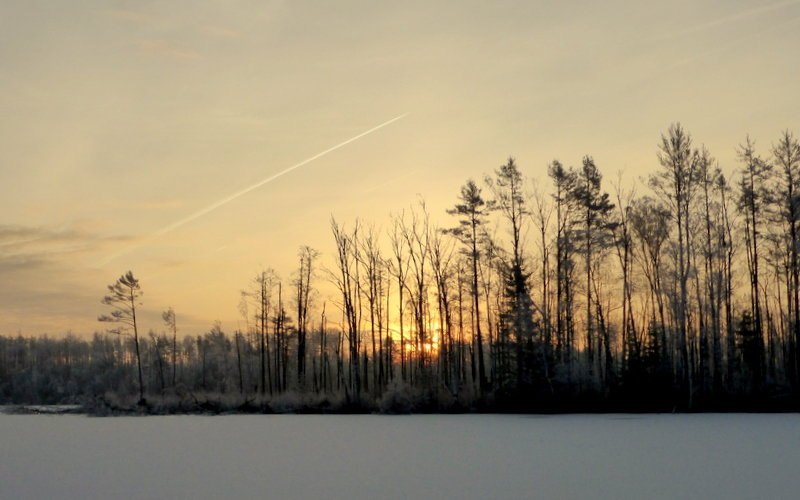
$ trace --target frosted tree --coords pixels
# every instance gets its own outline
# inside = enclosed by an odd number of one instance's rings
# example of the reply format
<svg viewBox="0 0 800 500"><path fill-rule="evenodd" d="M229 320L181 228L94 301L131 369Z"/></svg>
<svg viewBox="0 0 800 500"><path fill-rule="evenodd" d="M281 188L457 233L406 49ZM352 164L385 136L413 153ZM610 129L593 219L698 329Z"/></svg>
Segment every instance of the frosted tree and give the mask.
<svg viewBox="0 0 800 500"><path fill-rule="evenodd" d="M177 326L175 313L172 307L162 313L162 319L172 334L172 382L173 388L176 384L177 366Z"/></svg>

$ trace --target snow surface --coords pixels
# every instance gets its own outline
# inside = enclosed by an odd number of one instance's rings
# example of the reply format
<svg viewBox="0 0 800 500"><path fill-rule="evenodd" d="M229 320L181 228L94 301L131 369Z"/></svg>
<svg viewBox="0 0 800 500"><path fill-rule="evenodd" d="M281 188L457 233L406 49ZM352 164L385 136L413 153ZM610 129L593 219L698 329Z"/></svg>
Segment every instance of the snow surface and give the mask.
<svg viewBox="0 0 800 500"><path fill-rule="evenodd" d="M0 415L0 498L413 498L616 498L797 498L800 487L800 415L702 414L694 415L557 415L553 416L477 415L352 416L292 415L174 416L96 418L73 415Z"/></svg>

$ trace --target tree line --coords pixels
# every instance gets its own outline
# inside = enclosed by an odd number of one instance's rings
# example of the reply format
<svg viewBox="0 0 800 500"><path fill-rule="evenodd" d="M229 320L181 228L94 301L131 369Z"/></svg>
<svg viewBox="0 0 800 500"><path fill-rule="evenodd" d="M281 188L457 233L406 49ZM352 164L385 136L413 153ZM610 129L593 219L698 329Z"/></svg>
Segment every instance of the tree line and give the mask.
<svg viewBox="0 0 800 500"><path fill-rule="evenodd" d="M163 312L162 327L142 336L135 314L142 305L140 284L130 271L110 286L102 301L111 311L98 318L113 328L88 340L70 336L63 339L0 337L0 395L7 401L63 401L109 393L128 395L144 401L166 395L223 394L249 403L270 401L285 394L311 395L365 408L447 410L469 409L548 410L796 409L800 384L800 234L800 143L789 130L763 151L748 136L738 148L735 172L727 176L706 147L697 145L681 124L673 124L660 138L657 157L659 168L645 180L644 195L618 182L609 187L593 158L586 155L576 167L554 160L547 166L549 189L528 180L512 157L480 182L469 179L459 190L446 228L435 225L424 202L392 215L385 229L357 219L347 224L330 219L334 245L330 262L321 263L318 251L302 246L289 281L270 268L257 273L240 295L244 328L227 334L218 323L204 334L179 337L179 315L171 308ZM334 285L335 298L323 302L317 290L324 281Z"/></svg>

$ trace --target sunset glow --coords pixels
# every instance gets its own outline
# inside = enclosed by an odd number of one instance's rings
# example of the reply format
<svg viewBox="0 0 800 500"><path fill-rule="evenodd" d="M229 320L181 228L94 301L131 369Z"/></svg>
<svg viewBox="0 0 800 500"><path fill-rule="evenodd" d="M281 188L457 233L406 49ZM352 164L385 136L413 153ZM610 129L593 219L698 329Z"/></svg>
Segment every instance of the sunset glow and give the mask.
<svg viewBox="0 0 800 500"><path fill-rule="evenodd" d="M91 1L50 3L5 1L0 8L0 106L3 110L0 162L0 333L89 335L102 327L96 320L104 287L130 268L142 279L145 328L161 329L160 313L172 304L187 332L206 332L217 319L230 332L243 322L236 303L252 275L269 266L289 281L300 244L320 250L322 266L334 266L329 217L350 223L358 217L388 231L388 217L425 199L434 222L446 228L455 222L446 213L466 178L480 179L512 155L529 178L546 183L546 165L555 158L577 165L584 154L591 154L611 182L621 170L625 182L644 192L640 180L656 169L656 142L671 122L682 121L729 173L737 168L735 148L748 132L765 149L785 127L797 131L798 69L794 47L800 46L800 3L795 1L639 3L468 2L455 10L449 2L414 2L402 5L349 3L332 6L289 2L169 3L130 4ZM336 295L320 273L317 306ZM371 128L405 112L406 117L378 130Z"/></svg>
<svg viewBox="0 0 800 500"><path fill-rule="evenodd" d="M245 0L1 0L0 16L0 499L53 498L506 499L530 498L667 499L797 498L800 414L800 0L486 0L329 1Z"/></svg>

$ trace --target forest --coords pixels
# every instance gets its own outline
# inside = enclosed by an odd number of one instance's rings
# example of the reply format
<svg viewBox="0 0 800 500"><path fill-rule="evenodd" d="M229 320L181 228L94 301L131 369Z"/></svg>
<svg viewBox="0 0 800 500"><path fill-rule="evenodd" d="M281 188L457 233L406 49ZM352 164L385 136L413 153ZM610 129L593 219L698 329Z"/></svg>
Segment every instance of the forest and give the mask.
<svg viewBox="0 0 800 500"><path fill-rule="evenodd" d="M139 280L129 271L98 294L98 321L109 329L87 337L0 336L0 404L77 403L99 413L129 409L154 412L456 412L479 411L540 412L607 411L798 411L800 400L800 141L788 130L762 149L748 136L736 150L738 162L727 177L711 153L677 123L659 137L656 170L639 190L606 180L590 155L574 168L553 160L547 167L547 181L534 184L511 158L478 182L470 179L456 190L446 227L434 225L424 201L392 216L384 228L363 220L331 222L332 248L325 263L316 249L300 246L295 270L260 269L251 280L243 279L240 308L244 329L226 332L218 322L202 333L181 331L180 312L167 308L160 325L143 328L136 315L147 306ZM320 287L335 289L335 299L322 301Z"/></svg>

